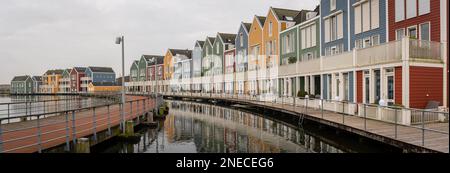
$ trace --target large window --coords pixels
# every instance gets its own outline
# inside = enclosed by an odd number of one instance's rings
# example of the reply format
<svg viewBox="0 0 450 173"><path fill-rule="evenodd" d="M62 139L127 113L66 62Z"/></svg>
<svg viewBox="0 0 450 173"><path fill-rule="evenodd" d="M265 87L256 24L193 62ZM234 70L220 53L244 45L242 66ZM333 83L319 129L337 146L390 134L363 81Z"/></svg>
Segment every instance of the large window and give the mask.
<svg viewBox="0 0 450 173"><path fill-rule="evenodd" d="M336 0L330 0L330 11L332 11L336 9Z"/></svg>
<svg viewBox="0 0 450 173"><path fill-rule="evenodd" d="M405 0L395 0L395 21L397 22L401 21L405 19Z"/></svg>
<svg viewBox="0 0 450 173"><path fill-rule="evenodd" d="M417 39L417 27L415 26L411 26L413 27L410 27L406 30L408 31L407 33L409 37L409 38L413 39Z"/></svg>
<svg viewBox="0 0 450 173"><path fill-rule="evenodd" d="M325 42L330 42L339 39L343 38L343 15L344 14L340 13L333 16L328 17L324 22L325 24Z"/></svg>
<svg viewBox="0 0 450 173"><path fill-rule="evenodd" d="M430 11L430 0L418 0L419 6L419 10L418 8L419 12L418 10L419 15L423 15L429 13Z"/></svg>
<svg viewBox="0 0 450 173"><path fill-rule="evenodd" d="M316 46L316 25L314 24L309 26L308 26L302 29L301 32L302 45L302 49L304 49Z"/></svg>
<svg viewBox="0 0 450 173"><path fill-rule="evenodd" d="M355 20L354 24L355 30L355 34L368 31L379 27L379 0L370 0L365 2L355 5L354 9L355 11L355 16L354 20Z"/></svg>
<svg viewBox="0 0 450 173"><path fill-rule="evenodd" d="M429 42L430 38L430 30L429 23L423 23L425 24L421 24L420 27L420 39L423 40L428 40Z"/></svg>
<svg viewBox="0 0 450 173"><path fill-rule="evenodd" d="M406 18L409 19L417 16L417 1L415 0L407 0L406 3Z"/></svg>
<svg viewBox="0 0 450 173"><path fill-rule="evenodd" d="M294 52L294 48L295 44L294 35L293 33L290 33L286 35L283 38L283 44L284 44L282 52L283 52L283 54L291 53Z"/></svg>
<svg viewBox="0 0 450 173"><path fill-rule="evenodd" d="M240 43L240 47L243 47L244 46L244 42L243 33L240 33L239 38Z"/></svg>

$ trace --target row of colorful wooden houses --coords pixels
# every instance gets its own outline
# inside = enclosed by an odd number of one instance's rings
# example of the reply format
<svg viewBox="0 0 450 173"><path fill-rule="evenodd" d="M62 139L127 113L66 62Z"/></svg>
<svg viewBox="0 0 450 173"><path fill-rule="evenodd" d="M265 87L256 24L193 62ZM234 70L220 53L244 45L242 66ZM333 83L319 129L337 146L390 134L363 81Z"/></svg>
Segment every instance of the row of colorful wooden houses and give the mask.
<svg viewBox="0 0 450 173"><path fill-rule="evenodd" d="M10 93L13 94L27 94L48 93L52 94L61 93L69 93L92 92L107 92L120 91L121 87L116 82L116 75L112 68L108 67L76 67L69 69L48 70L41 76L31 76L29 75L17 76L12 79Z"/></svg>
<svg viewBox="0 0 450 173"><path fill-rule="evenodd" d="M377 103L381 100L392 105L401 105L405 107L425 108L428 102L437 101L442 106L448 107L448 55L447 39L448 27L448 9L446 0L321 0L317 8L311 10L270 8L265 16L254 16L252 23L240 22L236 33L219 33L214 37L208 37L204 40L196 41L192 50L184 49L168 49L164 56L144 55L132 64L130 71L131 82L126 83L127 90L133 92L167 92L222 93L240 95L264 96L268 95L295 96L300 92L319 98L360 103Z"/></svg>

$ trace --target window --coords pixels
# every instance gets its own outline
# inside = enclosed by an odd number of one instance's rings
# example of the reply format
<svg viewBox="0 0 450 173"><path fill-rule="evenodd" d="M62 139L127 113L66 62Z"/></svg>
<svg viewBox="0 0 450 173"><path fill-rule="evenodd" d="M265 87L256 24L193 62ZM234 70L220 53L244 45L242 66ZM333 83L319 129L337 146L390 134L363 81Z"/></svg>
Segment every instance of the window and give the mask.
<svg viewBox="0 0 450 173"><path fill-rule="evenodd" d="M373 36L372 37L372 45L375 46L380 44L380 39L379 35L375 35Z"/></svg>
<svg viewBox="0 0 450 173"><path fill-rule="evenodd" d="M269 36L272 36L273 27L273 23L271 22L269 22Z"/></svg>
<svg viewBox="0 0 450 173"><path fill-rule="evenodd" d="M331 32L330 36L331 34L331 41L333 41L337 39L337 18L338 17L335 16L331 17L330 22L331 22L330 27L331 25L331 31L329 32Z"/></svg>
<svg viewBox="0 0 450 173"><path fill-rule="evenodd" d="M397 40L401 40L405 35L405 31L403 28L401 29L396 30L396 38Z"/></svg>
<svg viewBox="0 0 450 173"><path fill-rule="evenodd" d="M219 46L221 45L217 44L216 47L216 54L219 54L220 53L220 49L219 51L220 47Z"/></svg>
<svg viewBox="0 0 450 173"><path fill-rule="evenodd" d="M421 24L420 27L420 39L423 40L428 40L429 42L430 38L430 32L429 23L423 23L425 24Z"/></svg>
<svg viewBox="0 0 450 173"><path fill-rule="evenodd" d="M362 47L362 43L361 39L357 39L356 41L355 39L355 48L358 49L362 48L363 46Z"/></svg>
<svg viewBox="0 0 450 173"><path fill-rule="evenodd" d="M304 49L316 46L316 25L314 24L312 25L311 25L302 29L301 31L302 43L302 48Z"/></svg>
<svg viewBox="0 0 450 173"><path fill-rule="evenodd" d="M405 0L395 0L395 21L397 22L401 21L405 19Z"/></svg>
<svg viewBox="0 0 450 173"><path fill-rule="evenodd" d="M371 19L370 17L371 25L371 29L375 29L379 27L379 0L371 0Z"/></svg>
<svg viewBox="0 0 450 173"><path fill-rule="evenodd" d="M244 40L243 36L243 33L240 33L239 42L240 40L240 45L241 47L245 46L243 45L244 41L243 38Z"/></svg>
<svg viewBox="0 0 450 173"><path fill-rule="evenodd" d="M430 13L430 0L418 0L419 6L419 10L418 8L419 12L418 11L419 15L423 15L429 13Z"/></svg>
<svg viewBox="0 0 450 173"><path fill-rule="evenodd" d="M417 16L417 1L415 0L407 0L406 3L406 15L407 19L409 19Z"/></svg>
<svg viewBox="0 0 450 173"><path fill-rule="evenodd" d="M330 0L330 11L332 11L336 9L336 0Z"/></svg>
<svg viewBox="0 0 450 173"><path fill-rule="evenodd" d="M334 16L332 16L327 19L325 19L325 42L328 42L343 38L343 14L341 13Z"/></svg>
<svg viewBox="0 0 450 173"><path fill-rule="evenodd" d="M363 48L366 48L371 46L371 42L370 37L369 38L365 38L363 44Z"/></svg>
<svg viewBox="0 0 450 173"><path fill-rule="evenodd" d="M370 6L368 2L362 4L362 31L364 32L370 30Z"/></svg>
<svg viewBox="0 0 450 173"><path fill-rule="evenodd" d="M361 5L357 5L359 6L355 6L355 17L354 26L355 34L361 33L361 29L362 25L361 26L362 21L361 12Z"/></svg>
<svg viewBox="0 0 450 173"><path fill-rule="evenodd" d="M409 38L413 39L417 39L417 30L416 26L411 26L413 27L409 27L408 30L407 35L408 33Z"/></svg>

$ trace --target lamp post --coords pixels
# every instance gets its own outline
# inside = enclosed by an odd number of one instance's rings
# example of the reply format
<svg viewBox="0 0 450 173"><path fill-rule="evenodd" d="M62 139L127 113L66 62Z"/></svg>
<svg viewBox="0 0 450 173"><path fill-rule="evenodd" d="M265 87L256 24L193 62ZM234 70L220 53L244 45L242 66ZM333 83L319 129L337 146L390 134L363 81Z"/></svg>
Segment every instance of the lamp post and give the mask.
<svg viewBox="0 0 450 173"><path fill-rule="evenodd" d="M125 104L125 80L124 75L125 77L124 57L124 36L119 36L121 37L116 37L116 39L115 43L117 44L121 44L122 46L122 91L121 95L122 99L121 98L122 106L121 116L122 122L122 132L125 133L125 110L124 112Z"/></svg>

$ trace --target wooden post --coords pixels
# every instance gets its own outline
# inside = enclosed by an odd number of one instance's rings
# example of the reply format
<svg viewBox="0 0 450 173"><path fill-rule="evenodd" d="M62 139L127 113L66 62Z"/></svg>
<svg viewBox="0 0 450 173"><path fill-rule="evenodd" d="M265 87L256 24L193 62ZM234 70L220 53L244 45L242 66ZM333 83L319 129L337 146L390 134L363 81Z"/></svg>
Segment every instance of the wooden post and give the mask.
<svg viewBox="0 0 450 173"><path fill-rule="evenodd" d="M133 136L134 134L134 125L133 121L127 121L125 125L125 136Z"/></svg>
<svg viewBox="0 0 450 173"><path fill-rule="evenodd" d="M75 151L77 153L90 153L90 143L88 138L79 138L77 141Z"/></svg>

